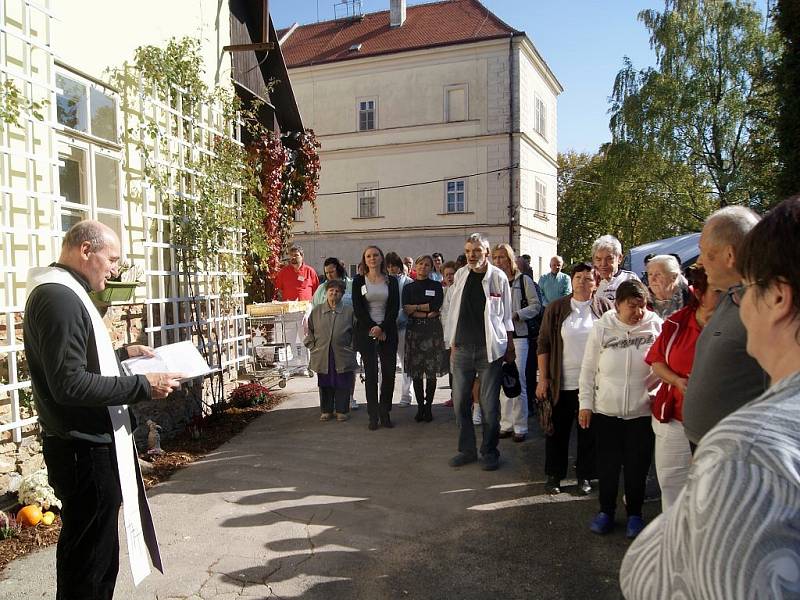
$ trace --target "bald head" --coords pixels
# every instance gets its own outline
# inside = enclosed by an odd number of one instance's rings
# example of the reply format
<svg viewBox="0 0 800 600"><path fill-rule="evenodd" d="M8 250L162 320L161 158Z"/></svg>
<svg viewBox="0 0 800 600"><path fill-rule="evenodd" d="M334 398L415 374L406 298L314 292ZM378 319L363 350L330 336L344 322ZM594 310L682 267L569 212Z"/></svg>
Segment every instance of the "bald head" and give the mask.
<svg viewBox="0 0 800 600"><path fill-rule="evenodd" d="M110 278L116 275L120 253L120 242L116 233L109 227L97 221L87 220L78 223L71 227L65 235L62 246L59 262L82 275L88 282L93 291L102 291L105 287L105 282Z"/></svg>
<svg viewBox="0 0 800 600"><path fill-rule="evenodd" d="M717 247L724 247L729 246L733 248L734 252L740 247L745 237L758 222L760 218L757 213L748 208L740 206L729 206L713 212L706 220L703 230L703 234L711 244Z"/></svg>

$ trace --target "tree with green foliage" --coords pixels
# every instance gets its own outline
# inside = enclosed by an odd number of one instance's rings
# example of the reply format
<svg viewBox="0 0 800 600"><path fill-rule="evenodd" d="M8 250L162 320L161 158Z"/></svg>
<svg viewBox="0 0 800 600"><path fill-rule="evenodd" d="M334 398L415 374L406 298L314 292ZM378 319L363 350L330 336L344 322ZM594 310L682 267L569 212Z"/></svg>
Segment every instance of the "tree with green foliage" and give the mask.
<svg viewBox="0 0 800 600"><path fill-rule="evenodd" d="M713 194L703 175L697 175L687 166L670 162L658 153L645 151L625 142L602 146L600 152L593 156L571 152L559 155L558 202L558 250L568 263L588 259L592 242L602 234L613 234L621 241L625 249L647 242L699 230L705 218L717 206Z"/></svg>
<svg viewBox="0 0 800 600"><path fill-rule="evenodd" d="M796 0L778 0L774 18L776 27L782 36L783 54L776 75L778 94L779 115L777 128L779 157L781 162L781 170L778 180L779 197L786 197L800 192L800 3Z"/></svg>
<svg viewBox="0 0 800 600"><path fill-rule="evenodd" d="M718 205L745 204L758 209L767 207L775 202L774 183L778 171L774 140L775 98L770 69L778 54L778 36L766 27L763 15L747 0L665 0L665 11L643 10L638 17L650 32L650 44L656 55L656 67L638 71L627 58L613 85L610 125L615 143L627 142L647 153L658 154L670 163L688 166L694 173L707 179L715 194Z"/></svg>

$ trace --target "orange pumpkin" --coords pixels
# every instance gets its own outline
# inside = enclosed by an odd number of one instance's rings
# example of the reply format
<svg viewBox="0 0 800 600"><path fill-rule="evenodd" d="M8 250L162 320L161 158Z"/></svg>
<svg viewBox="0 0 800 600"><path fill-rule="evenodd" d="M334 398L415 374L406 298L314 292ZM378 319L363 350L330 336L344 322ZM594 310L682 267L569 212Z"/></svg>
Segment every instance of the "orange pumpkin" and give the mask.
<svg viewBox="0 0 800 600"><path fill-rule="evenodd" d="M23 526L36 526L41 521L43 516L41 509L38 505L34 504L32 505L28 505L24 507L17 513L16 520Z"/></svg>

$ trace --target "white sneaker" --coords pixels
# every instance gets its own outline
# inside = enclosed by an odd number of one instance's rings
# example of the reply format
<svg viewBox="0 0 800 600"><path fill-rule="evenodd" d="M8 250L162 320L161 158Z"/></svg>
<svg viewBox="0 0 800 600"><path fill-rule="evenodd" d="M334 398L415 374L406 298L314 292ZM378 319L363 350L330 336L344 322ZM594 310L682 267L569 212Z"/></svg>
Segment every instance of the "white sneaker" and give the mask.
<svg viewBox="0 0 800 600"><path fill-rule="evenodd" d="M350 406L351 410L357 410L358 408L358 403L354 396L351 397Z"/></svg>
<svg viewBox="0 0 800 600"><path fill-rule="evenodd" d="M411 397L409 396L402 396L399 402L399 406L403 407L407 407L411 405Z"/></svg>

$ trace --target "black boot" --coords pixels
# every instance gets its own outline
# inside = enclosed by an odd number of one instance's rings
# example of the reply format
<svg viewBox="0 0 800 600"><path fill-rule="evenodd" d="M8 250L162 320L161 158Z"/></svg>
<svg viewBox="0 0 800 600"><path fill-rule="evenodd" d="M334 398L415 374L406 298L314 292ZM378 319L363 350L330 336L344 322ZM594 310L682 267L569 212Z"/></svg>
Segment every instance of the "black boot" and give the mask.
<svg viewBox="0 0 800 600"><path fill-rule="evenodd" d="M388 412L385 412L381 415L380 419L380 423L382 427L387 428L393 428L394 424L391 422L390 417Z"/></svg>
<svg viewBox="0 0 800 600"><path fill-rule="evenodd" d="M424 409L424 413L423 417L425 422L430 422L433 420L432 411L432 402L428 401L425 405Z"/></svg>
<svg viewBox="0 0 800 600"><path fill-rule="evenodd" d="M416 414L414 418L416 422L421 422L424 420L425 416L425 406L422 402L418 403L418 409Z"/></svg>

